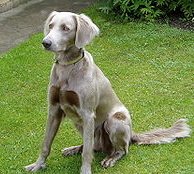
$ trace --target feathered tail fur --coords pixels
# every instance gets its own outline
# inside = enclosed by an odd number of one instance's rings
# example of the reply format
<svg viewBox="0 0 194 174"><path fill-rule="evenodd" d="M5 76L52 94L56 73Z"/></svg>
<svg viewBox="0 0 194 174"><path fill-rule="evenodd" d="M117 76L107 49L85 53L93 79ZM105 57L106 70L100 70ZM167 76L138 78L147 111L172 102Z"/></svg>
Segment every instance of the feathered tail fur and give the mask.
<svg viewBox="0 0 194 174"><path fill-rule="evenodd" d="M162 144L174 142L177 138L181 138L188 137L190 136L191 130L188 124L186 122L188 121L185 119L180 119L174 123L170 128L162 129L158 129L143 133L133 133L132 137L132 141L133 143L142 144Z"/></svg>

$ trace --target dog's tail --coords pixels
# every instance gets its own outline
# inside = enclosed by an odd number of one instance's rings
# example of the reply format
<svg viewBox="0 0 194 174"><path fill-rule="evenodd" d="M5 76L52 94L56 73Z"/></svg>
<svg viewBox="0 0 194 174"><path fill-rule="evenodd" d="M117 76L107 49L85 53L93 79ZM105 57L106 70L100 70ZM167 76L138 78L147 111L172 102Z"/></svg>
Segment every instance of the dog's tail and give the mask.
<svg viewBox="0 0 194 174"><path fill-rule="evenodd" d="M133 133L132 138L132 143L141 144L162 144L174 142L177 138L181 138L188 137L190 136L191 130L188 124L186 122L188 121L185 119L180 119L174 123L170 128L162 129L151 130L151 131L143 133Z"/></svg>

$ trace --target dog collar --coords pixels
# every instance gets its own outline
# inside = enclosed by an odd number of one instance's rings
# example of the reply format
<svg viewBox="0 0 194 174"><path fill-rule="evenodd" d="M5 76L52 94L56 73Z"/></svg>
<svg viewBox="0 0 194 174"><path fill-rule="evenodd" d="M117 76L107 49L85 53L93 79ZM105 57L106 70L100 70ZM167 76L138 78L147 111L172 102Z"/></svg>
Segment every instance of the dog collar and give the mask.
<svg viewBox="0 0 194 174"><path fill-rule="evenodd" d="M68 61L64 61L60 62L61 61L56 59L55 58L54 63L66 66L69 65L75 64L76 63L83 59L85 55L84 56L84 51L85 50L81 49L81 55L76 58L76 59Z"/></svg>

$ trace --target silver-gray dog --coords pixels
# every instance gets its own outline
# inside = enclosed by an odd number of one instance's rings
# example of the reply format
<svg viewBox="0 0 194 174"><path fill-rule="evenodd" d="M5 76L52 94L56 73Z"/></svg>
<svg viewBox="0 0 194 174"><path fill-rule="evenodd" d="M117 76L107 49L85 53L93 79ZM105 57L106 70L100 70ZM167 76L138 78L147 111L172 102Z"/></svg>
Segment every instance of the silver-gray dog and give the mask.
<svg viewBox="0 0 194 174"><path fill-rule="evenodd" d="M109 81L104 75L100 69L96 66L90 53L83 48L91 42L94 37L99 34L99 28L92 22L90 18L83 14L80 15L68 12L58 12L54 11L49 16L45 23L43 45L46 50L54 51L56 61L53 66L51 73L48 93L49 99L48 119L45 136L39 157L35 163L25 167L29 171L36 171L45 167L45 162L50 152L51 146L60 124L63 117L69 117L74 123L76 128L81 134L83 138L83 145L76 146L64 149L61 153L65 156L82 153L82 161L81 174L91 174L91 166L93 155L93 151L101 151L107 153L107 157L100 163L105 168L113 166L123 155L128 154L128 148L131 143L144 144L157 144L174 142L176 138L188 137L190 133L190 129L185 119L180 119L171 127L167 129L160 129L141 134L132 133L132 126L130 114L126 108L121 102L113 90Z"/></svg>

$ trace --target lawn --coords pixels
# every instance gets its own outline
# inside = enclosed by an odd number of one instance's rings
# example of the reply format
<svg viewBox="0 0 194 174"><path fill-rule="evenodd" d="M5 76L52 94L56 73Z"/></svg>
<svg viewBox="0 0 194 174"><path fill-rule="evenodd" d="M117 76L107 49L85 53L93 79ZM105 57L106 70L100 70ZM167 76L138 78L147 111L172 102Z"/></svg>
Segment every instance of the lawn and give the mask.
<svg viewBox="0 0 194 174"><path fill-rule="evenodd" d="M173 28L167 25L132 22L121 24L111 23L101 16L94 10L85 11L95 22L101 30L100 37L96 38L87 48L92 54L96 63L110 80L114 89L123 103L127 106L132 114L133 124L133 129L138 132L142 132L157 127L168 127L175 121L180 118L188 118L189 125L194 128L194 32ZM52 53L46 52L42 49L41 42L44 34L39 33L17 47L0 57L0 121L1 125L0 140L0 173L5 174L25 174L23 167L35 161L37 157L43 136L47 114L47 87L49 79L50 70L53 62L53 57ZM172 144L143 146L132 145L129 150L129 154L117 163L115 167L107 169L101 168L100 162L106 155L98 152L95 157L92 168L94 174L148 174L152 173L163 174L190 174L194 173L194 141L193 135L189 138L179 140ZM61 155L61 149L68 146L80 144L82 142L81 138L70 121L65 119L62 125L52 147L52 151L47 161L47 169L37 173L54 174L78 174L81 164L81 155L63 158Z"/></svg>

